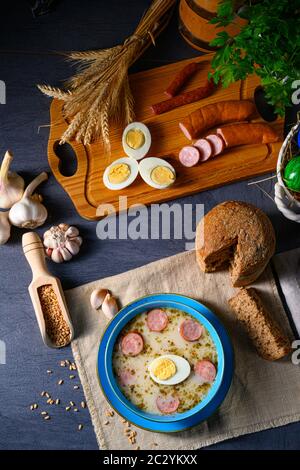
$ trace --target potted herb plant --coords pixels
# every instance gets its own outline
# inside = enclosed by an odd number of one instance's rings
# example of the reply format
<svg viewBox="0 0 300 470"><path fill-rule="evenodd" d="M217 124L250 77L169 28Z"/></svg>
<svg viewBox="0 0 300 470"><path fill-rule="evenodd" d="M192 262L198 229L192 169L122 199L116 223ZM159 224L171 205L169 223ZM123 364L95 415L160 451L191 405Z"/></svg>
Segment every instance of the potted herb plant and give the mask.
<svg viewBox="0 0 300 470"><path fill-rule="evenodd" d="M295 93L296 81L300 79L300 4L299 0L246 0L242 1L224 0L219 3L217 16L210 21L218 26L223 27L235 21L236 12L248 21L234 37L222 30L210 44L218 48L212 61L212 71L211 75L216 83L222 82L223 88L238 80L244 79L250 74L254 73L260 77L265 100L265 106L271 105L271 109L264 108L262 113L269 114L271 110L275 115L284 116L285 112L293 111L292 106L298 104L291 99Z"/></svg>

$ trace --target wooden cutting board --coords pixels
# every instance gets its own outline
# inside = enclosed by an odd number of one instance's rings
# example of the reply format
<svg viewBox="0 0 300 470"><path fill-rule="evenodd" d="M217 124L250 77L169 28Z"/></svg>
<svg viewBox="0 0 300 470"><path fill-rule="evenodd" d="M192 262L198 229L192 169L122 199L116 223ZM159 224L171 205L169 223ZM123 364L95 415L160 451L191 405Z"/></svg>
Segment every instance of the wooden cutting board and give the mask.
<svg viewBox="0 0 300 470"><path fill-rule="evenodd" d="M113 204L117 213L119 210L119 196L127 196L128 205L159 203L199 192L275 170L277 157L282 141L269 145L255 145L238 147L225 152L220 156L209 160L192 168L184 168L178 160L178 154L181 148L189 143L178 127L180 119L201 106L229 99L252 99L254 91L259 84L257 76L251 76L244 81L235 83L226 89L220 88L209 97L200 101L177 109L159 116L152 116L150 105L165 99L164 91L177 72L193 58L183 61L131 75L130 80L135 102L137 121L143 121L149 128L152 135L152 146L148 156L164 157L174 166L177 174L176 183L170 188L159 190L149 187L139 176L131 186L120 191L111 191L104 186L102 179L104 170L111 162L125 155L122 146L122 127L113 127L111 131L112 150L110 155L104 152L101 141L85 146L76 142L70 143L77 157L77 171L71 176L63 176L60 170L63 149L57 150L60 138L67 126L62 113L63 101L53 100L51 106L51 124L48 148L48 157L50 166L56 178L71 198L78 212L82 217L95 220L100 218L96 213L98 205ZM191 80L185 89L189 90L205 84L209 67L211 55L205 55L195 60L203 63L203 69ZM272 124L282 139L283 131L283 121L279 120ZM261 121L258 115L252 121Z"/></svg>

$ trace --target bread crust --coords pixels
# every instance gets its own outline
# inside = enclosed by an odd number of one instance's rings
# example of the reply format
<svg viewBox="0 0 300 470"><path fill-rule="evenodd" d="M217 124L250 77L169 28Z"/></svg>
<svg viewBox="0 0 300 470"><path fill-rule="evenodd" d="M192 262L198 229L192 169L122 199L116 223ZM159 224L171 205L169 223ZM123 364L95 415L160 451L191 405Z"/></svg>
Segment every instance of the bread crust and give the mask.
<svg viewBox="0 0 300 470"><path fill-rule="evenodd" d="M259 355L264 359L274 361L282 358L291 352L291 347L289 339L277 323L272 317L270 313L264 305L256 289L252 288L241 288L239 293L228 301L230 307L238 319L245 327Z"/></svg>
<svg viewBox="0 0 300 470"><path fill-rule="evenodd" d="M273 227L269 219L263 211L248 203L237 201L227 201L216 206L204 216L198 225L196 233L196 259L201 269L205 272L213 272L229 264L232 283L234 287L241 287L251 284L261 275L275 251L276 240Z"/></svg>

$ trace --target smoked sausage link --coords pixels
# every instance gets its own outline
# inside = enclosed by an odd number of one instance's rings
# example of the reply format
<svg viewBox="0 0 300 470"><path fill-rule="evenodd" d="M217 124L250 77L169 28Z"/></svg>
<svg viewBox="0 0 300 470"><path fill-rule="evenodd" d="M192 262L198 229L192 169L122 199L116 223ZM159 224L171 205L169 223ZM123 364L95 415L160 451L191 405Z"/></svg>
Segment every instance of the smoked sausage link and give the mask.
<svg viewBox="0 0 300 470"><path fill-rule="evenodd" d="M177 95L178 93L182 88L190 77L196 73L197 71L201 69L201 64L196 62L188 63L185 67L180 70L166 90L165 93L169 98L171 98Z"/></svg>
<svg viewBox="0 0 300 470"><path fill-rule="evenodd" d="M279 140L279 137L272 127L267 124L263 123L238 123L236 124L228 125L221 128L217 129L217 133L222 137L225 143L226 147L232 147L241 145L260 144L265 144L275 142Z"/></svg>
<svg viewBox="0 0 300 470"><path fill-rule="evenodd" d="M155 115L159 115L167 112L179 107L198 101L211 95L214 91L215 87L212 81L208 81L206 85L201 87L196 88L188 92L183 93L176 96L167 100L157 103L151 106L152 111Z"/></svg>
<svg viewBox="0 0 300 470"><path fill-rule="evenodd" d="M255 111L255 106L251 101L245 100L228 100L204 106L194 111L179 123L180 128L187 138L191 140L198 137L202 133L207 130L218 125L227 123L247 120Z"/></svg>

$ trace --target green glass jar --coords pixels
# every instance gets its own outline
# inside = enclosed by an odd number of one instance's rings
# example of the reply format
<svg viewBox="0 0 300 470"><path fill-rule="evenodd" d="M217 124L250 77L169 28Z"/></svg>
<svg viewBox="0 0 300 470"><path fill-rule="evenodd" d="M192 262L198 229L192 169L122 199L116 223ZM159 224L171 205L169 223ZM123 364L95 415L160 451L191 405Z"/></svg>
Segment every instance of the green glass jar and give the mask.
<svg viewBox="0 0 300 470"><path fill-rule="evenodd" d="M289 161L285 168L284 173L284 181L288 189L289 189L296 192L300 192L300 156L296 156Z"/></svg>

